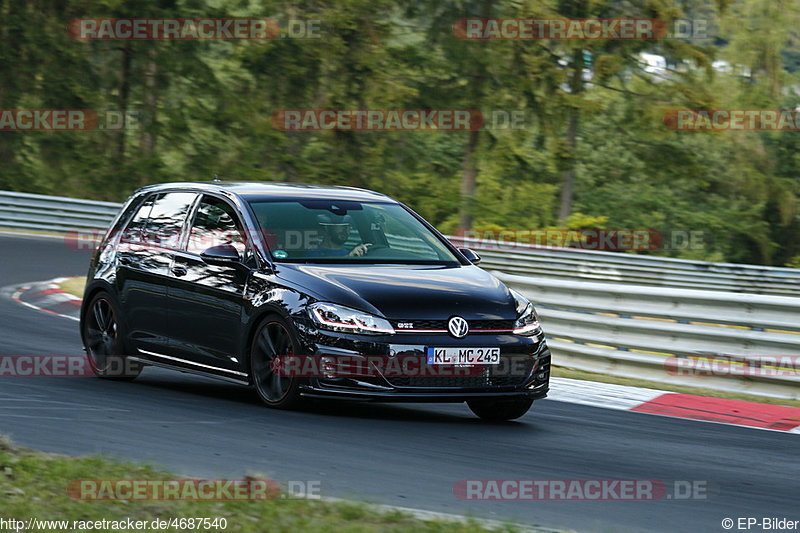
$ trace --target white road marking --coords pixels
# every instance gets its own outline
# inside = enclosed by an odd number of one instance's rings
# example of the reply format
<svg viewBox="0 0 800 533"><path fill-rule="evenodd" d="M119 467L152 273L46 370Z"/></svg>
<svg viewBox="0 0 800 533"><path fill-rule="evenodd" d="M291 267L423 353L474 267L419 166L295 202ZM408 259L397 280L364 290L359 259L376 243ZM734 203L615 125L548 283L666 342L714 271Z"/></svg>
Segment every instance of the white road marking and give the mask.
<svg viewBox="0 0 800 533"><path fill-rule="evenodd" d="M75 321L80 321L79 317L75 317L61 313L57 313L39 306L34 305L21 299L21 295L32 288L33 285L29 284L15 288L17 289L11 294L11 297L15 302L32 309L49 314L69 319ZM68 298L64 298L64 300L72 300L72 295L67 295L67 293L62 293L66 296L71 296ZM60 280L64 278L56 278ZM56 286L52 287L56 289Z"/></svg>
<svg viewBox="0 0 800 533"><path fill-rule="evenodd" d="M668 391L604 383L600 382L578 380L565 378L551 377L551 388L547 398L558 401L621 410L629 410L670 392Z"/></svg>

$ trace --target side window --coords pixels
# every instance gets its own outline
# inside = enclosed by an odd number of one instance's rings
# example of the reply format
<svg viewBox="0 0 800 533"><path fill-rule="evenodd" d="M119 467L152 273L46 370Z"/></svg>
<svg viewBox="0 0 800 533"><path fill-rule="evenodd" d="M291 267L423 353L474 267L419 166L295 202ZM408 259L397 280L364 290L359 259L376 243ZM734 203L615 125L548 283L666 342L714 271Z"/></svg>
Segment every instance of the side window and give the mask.
<svg viewBox="0 0 800 533"><path fill-rule="evenodd" d="M240 254L244 254L246 247L246 241L241 222L235 210L228 203L211 196L204 196L199 205L192 225L187 248L189 252L198 254L211 247L223 244L231 244L238 250Z"/></svg>
<svg viewBox="0 0 800 533"><path fill-rule="evenodd" d="M181 231L190 209L197 195L195 193L173 192L159 195L152 207L144 233L146 243L152 246L170 249L177 249L180 244Z"/></svg>
<svg viewBox="0 0 800 533"><path fill-rule="evenodd" d="M123 232L120 238L120 243L125 244L140 244L144 242L144 233L151 210L153 206L156 195L151 195L144 201Z"/></svg>

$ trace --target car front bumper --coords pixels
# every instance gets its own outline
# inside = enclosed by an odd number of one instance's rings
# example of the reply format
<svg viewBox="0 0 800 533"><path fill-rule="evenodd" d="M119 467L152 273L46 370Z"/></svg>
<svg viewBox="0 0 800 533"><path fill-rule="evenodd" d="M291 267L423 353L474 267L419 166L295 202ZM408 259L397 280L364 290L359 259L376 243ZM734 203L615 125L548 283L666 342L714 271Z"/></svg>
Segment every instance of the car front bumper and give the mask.
<svg viewBox="0 0 800 533"><path fill-rule="evenodd" d="M400 334L378 338L336 333L310 328L301 333L307 352L318 356L343 356L349 359L362 357L385 362L367 376L345 377L331 377L315 376L304 379L301 391L302 396L317 398L337 398L366 401L391 402L460 402L476 399L540 399L546 397L549 387L551 355L541 332L533 337L513 335L470 335L461 340L443 335L408 335ZM467 376L451 375L445 377L384 371L388 368L405 368L400 362L406 357L423 358L427 347L500 347L501 364L472 367Z"/></svg>

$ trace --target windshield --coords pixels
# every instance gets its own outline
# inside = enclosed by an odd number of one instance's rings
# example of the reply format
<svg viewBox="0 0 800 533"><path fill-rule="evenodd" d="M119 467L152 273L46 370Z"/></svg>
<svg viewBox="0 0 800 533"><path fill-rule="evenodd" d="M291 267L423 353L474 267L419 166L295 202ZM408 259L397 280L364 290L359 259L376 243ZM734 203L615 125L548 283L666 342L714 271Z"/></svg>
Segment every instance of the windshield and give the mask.
<svg viewBox="0 0 800 533"><path fill-rule="evenodd" d="M457 259L439 238L402 206L391 203L377 203L334 200L298 200L294 201L257 201L250 204L261 228L273 259L278 262L332 263L459 264Z"/></svg>

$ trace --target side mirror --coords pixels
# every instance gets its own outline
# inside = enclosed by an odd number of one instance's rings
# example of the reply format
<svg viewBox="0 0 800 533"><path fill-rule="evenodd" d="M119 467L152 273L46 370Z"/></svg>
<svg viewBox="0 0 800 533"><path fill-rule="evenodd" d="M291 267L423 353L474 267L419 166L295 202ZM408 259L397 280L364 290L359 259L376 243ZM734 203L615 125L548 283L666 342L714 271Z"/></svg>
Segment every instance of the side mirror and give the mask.
<svg viewBox="0 0 800 533"><path fill-rule="evenodd" d="M481 257L474 251L468 248L459 248L459 250L465 258L473 264L477 265L481 262Z"/></svg>
<svg viewBox="0 0 800 533"><path fill-rule="evenodd" d="M201 253L202 260L208 264L215 265L230 265L239 262L241 259L239 253L235 247L229 244L222 244L207 249Z"/></svg>

